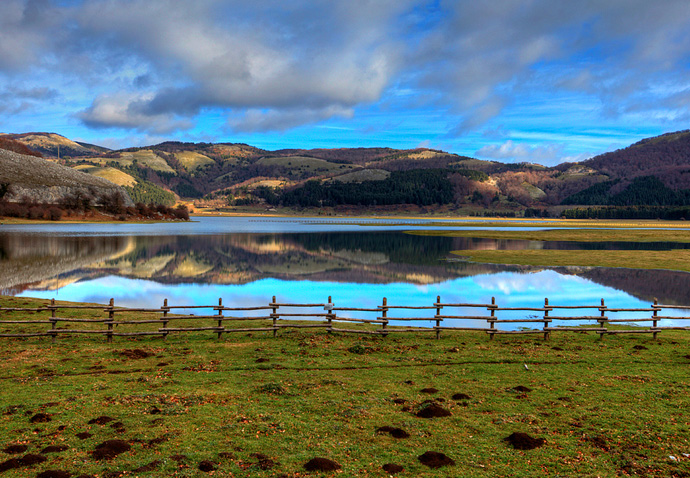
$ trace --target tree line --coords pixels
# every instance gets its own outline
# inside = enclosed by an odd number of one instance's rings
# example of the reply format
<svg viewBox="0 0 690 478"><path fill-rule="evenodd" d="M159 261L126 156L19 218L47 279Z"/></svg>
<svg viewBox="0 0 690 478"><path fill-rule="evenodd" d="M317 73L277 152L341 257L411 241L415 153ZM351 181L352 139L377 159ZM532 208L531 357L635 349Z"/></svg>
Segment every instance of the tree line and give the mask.
<svg viewBox="0 0 690 478"><path fill-rule="evenodd" d="M449 171L439 169L425 170L394 171L387 179L378 181L364 181L360 183L348 183L336 181L325 183L316 180L308 181L301 187L270 196L263 197L271 204L280 204L290 207L312 207L346 205L359 205L366 206L408 204L423 206L435 204L447 204L453 201L453 186L447 178ZM258 193L266 195L266 191Z"/></svg>

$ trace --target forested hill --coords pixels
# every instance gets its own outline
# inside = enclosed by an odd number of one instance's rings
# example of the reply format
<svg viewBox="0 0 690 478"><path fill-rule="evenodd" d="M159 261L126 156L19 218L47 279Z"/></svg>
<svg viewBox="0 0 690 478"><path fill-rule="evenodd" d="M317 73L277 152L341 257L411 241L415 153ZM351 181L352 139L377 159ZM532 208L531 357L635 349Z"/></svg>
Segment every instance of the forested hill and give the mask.
<svg viewBox="0 0 690 478"><path fill-rule="evenodd" d="M543 214L561 210L557 206L597 205L628 208L639 206L667 207L690 206L690 130L647 139L620 150L598 156L580 163L565 163L551 168L529 163L510 164L481 160L428 148L402 150L387 148L287 149L271 151L240 143L193 143L169 142L143 147L112 150L73 141L53 133L27 133L0 136L0 149L11 144L14 151L23 148L53 160L124 186L135 202L172 204L179 199L194 200L197 204L214 207L299 208L319 207L382 208L415 206L483 214L488 213Z"/></svg>
<svg viewBox="0 0 690 478"><path fill-rule="evenodd" d="M690 130L686 130L645 139L626 148L600 155L581 163L608 176L610 180L631 180L638 177L647 176L655 176L671 189L690 189Z"/></svg>

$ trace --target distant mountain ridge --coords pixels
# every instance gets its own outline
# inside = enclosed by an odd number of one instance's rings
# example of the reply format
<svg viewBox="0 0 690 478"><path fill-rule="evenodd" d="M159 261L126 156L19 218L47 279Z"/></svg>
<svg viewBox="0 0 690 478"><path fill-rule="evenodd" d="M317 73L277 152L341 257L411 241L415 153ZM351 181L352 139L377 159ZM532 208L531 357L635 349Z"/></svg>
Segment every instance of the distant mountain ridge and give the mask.
<svg viewBox="0 0 690 478"><path fill-rule="evenodd" d="M579 163L564 163L552 168L529 163L511 164L482 160L427 148L403 150L384 148L286 149L271 151L240 143L198 143L166 142L151 146L112 150L70 140L54 133L30 133L6 135L51 159L56 159L59 146L61 161L85 172L111 180L126 188L135 201L150 197L171 203L175 198L202 199L228 205L278 205L313 180L324 186L297 194L304 201L291 206L306 207L325 205L351 204L347 198L332 197L333 194L347 194L360 188L373 190L391 182L390 173L407 171L406 180L398 187L425 189L424 176L413 172L420 170L444 170L443 188L452 187L452 194L439 196L440 206L473 210L523 210L527 208L550 208L561 204L608 205L690 205L690 131L680 131L642 140L626 148L600 155ZM398 195L405 205L419 196L407 193ZM349 183L349 187L335 187L338 182ZM357 197L371 197L357 190Z"/></svg>

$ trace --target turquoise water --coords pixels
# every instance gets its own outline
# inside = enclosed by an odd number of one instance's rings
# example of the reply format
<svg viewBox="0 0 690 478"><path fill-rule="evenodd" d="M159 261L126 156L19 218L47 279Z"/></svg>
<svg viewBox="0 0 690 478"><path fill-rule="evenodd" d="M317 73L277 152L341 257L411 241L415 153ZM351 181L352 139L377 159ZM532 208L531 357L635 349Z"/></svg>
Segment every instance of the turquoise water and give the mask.
<svg viewBox="0 0 690 478"><path fill-rule="evenodd" d="M603 297L608 307L647 307L656 296L661 303L690 304L690 275L678 272L595 268L538 268L465 263L449 253L458 249L595 248L614 249L630 247L624 243L583 244L416 236L403 233L412 227L430 229L423 221L414 221L415 226L389 226L372 219L366 227L349 220L225 218L200 218L199 222L160 224L52 225L0 226L0 286L5 294L87 302L106 303L112 296L117 305L157 307L167 298L172 305L213 305L221 298L226 306L266 305L275 295L279 302L325 303L330 295L337 307L375 308L386 297L389 305L431 306L439 295L444 303L490 303L492 296L501 307L540 307L547 296L551 305L598 305ZM660 249L683 247L687 245L656 243L636 247ZM486 315L486 310L455 310L451 315ZM524 318L527 314L504 312L502 318ZM435 310L421 312L419 317L432 317ZM396 312L400 316L410 316L411 312ZM414 325L433 325L426 320ZM484 327L484 322L471 324Z"/></svg>

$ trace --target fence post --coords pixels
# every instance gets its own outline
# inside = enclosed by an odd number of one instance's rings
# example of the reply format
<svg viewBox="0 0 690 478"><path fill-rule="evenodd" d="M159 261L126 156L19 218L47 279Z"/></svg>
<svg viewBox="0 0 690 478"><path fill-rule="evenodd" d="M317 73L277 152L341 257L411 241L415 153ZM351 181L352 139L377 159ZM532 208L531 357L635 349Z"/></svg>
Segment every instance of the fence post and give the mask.
<svg viewBox="0 0 690 478"><path fill-rule="evenodd" d="M332 296L328 296L328 301L325 307L325 308L328 312L327 321L328 326L326 331L330 334L332 333L333 323L333 318L334 316L333 311L334 305L332 302Z"/></svg>
<svg viewBox="0 0 690 478"><path fill-rule="evenodd" d="M51 341L54 345L56 342L57 333L53 331L55 331L57 322L56 317L55 298L51 299L51 325L52 337Z"/></svg>
<svg viewBox="0 0 690 478"><path fill-rule="evenodd" d="M276 296L273 296L271 305L273 305L272 312L271 317L272 315L273 327L273 338L277 337L277 311L276 300Z"/></svg>
<svg viewBox="0 0 690 478"><path fill-rule="evenodd" d="M440 339L440 332L441 334L440 325L441 320L439 317L441 314L440 296L437 296L436 309L436 340Z"/></svg>
<svg viewBox="0 0 690 478"><path fill-rule="evenodd" d="M490 315L490 319L495 319L495 308L496 302L495 297L492 297L491 300ZM490 320L490 329L492 330L490 333L490 340L493 340L495 335L493 331L495 328L495 322L492 320Z"/></svg>
<svg viewBox="0 0 690 478"><path fill-rule="evenodd" d="M387 329L388 322L387 317L387 310L388 312L387 303L387 299L388 298L384 297L382 303L382 327L381 331L385 338L388 334Z"/></svg>
<svg viewBox="0 0 690 478"><path fill-rule="evenodd" d="M219 328L223 327L223 323L222 316L223 318L223 313L222 306L223 308L222 302L222 298L219 298L218 305L218 317L219 315L218 322L218 326ZM223 332L219 330L218 335L218 339L221 339Z"/></svg>
<svg viewBox="0 0 690 478"><path fill-rule="evenodd" d="M549 339L550 333L548 329L550 323L545 320L549 318L548 317L549 311L548 307L549 303L548 298L545 298L545 303L544 307L545 307L544 317L545 321L543 326L544 330L544 339L545 341Z"/></svg>
<svg viewBox="0 0 690 478"><path fill-rule="evenodd" d="M111 298L109 302L109 311L108 320L109 318L108 326L107 341L108 343L112 343L113 335L113 326L112 322L114 321L114 298Z"/></svg>
<svg viewBox="0 0 690 478"><path fill-rule="evenodd" d="M600 325L601 329L606 327L606 308L604 298L602 298L601 301L601 305L600 309L601 313L601 317L598 321ZM602 340L605 334L605 332L599 332L600 336L599 339Z"/></svg>
<svg viewBox="0 0 690 478"><path fill-rule="evenodd" d="M658 304L658 300L655 296L653 305L654 309L653 314L653 324L652 326L655 330L657 327L658 320L657 322L658 310L657 308ZM657 338L657 331L653 332L653 339L656 340Z"/></svg>
<svg viewBox="0 0 690 478"><path fill-rule="evenodd" d="M163 316L161 319L163 322L163 328L167 330L168 324L167 316L169 311L168 304L168 299L166 298L164 299L163 310ZM166 331L167 332L163 332L163 340L167 340L168 332Z"/></svg>

